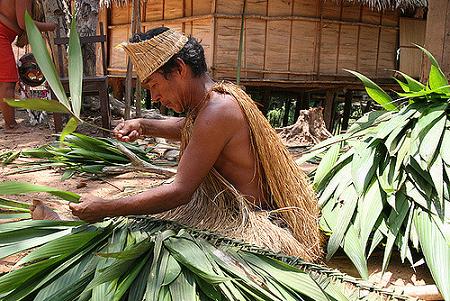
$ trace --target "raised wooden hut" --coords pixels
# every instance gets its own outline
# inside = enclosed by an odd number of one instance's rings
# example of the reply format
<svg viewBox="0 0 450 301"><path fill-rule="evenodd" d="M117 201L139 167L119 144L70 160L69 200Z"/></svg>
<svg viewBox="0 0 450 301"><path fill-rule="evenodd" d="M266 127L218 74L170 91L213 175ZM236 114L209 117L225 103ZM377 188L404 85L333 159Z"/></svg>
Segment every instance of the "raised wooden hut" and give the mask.
<svg viewBox="0 0 450 301"><path fill-rule="evenodd" d="M398 68L397 51L400 45L405 48L406 56L411 42L423 42L425 20L419 19L401 18L401 12L405 9L426 5L426 1L381 1L283 0L150 0L142 2L142 31L162 25L178 29L199 38L204 46L208 65L213 76L219 79L235 79L240 42L241 23L243 22L243 37L241 71L241 80L243 84L288 86L297 85L318 86L348 81L348 75L343 69L358 70L373 78L385 79L391 75L390 70ZM119 6L114 5L101 11L101 21L108 26L108 45L109 55L108 70L111 75L123 75L126 71L126 56L116 45L130 37L131 4ZM410 66L412 62L406 62L405 66Z"/></svg>
<svg viewBox="0 0 450 301"><path fill-rule="evenodd" d="M288 90L294 93L309 90L335 91L362 86L343 69L357 70L380 82L389 84L393 69L400 69L419 77L421 61L420 52L412 47L412 42L423 44L425 31L425 17L413 18L418 8L427 6L426 0L360 0L346 1L324 0L141 0L141 17L142 31L159 26L165 26L175 28L200 39L205 49L207 63L214 78L236 80L239 52L241 48L240 84L250 89ZM100 21L108 26L108 72L111 77L124 77L127 69L127 59L123 51L115 46L130 37L132 14L131 0L123 5L112 5L100 11ZM324 106L331 108L335 95L328 92ZM243 38L240 44L241 28Z"/></svg>

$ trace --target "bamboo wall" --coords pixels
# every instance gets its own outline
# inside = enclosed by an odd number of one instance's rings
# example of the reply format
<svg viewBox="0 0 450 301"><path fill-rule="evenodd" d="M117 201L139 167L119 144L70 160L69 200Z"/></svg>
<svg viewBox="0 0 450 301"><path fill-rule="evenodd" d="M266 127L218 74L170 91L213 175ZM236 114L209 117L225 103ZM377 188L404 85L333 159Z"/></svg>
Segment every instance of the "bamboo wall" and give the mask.
<svg viewBox="0 0 450 301"><path fill-rule="evenodd" d="M423 59L422 51L418 48L413 45L413 43L423 46L425 43L425 38L426 22L425 20L406 18L400 18L400 63L399 70L407 74L416 78L419 78L421 74L422 63Z"/></svg>
<svg viewBox="0 0 450 301"><path fill-rule="evenodd" d="M142 10L142 20L143 30L163 25L181 30L200 39L204 47L208 65L214 78L235 78L242 12L245 1L244 28L244 41L241 80L257 82L299 82L348 81L348 75L343 69L357 70L373 78L386 78L391 76L390 70L397 68L395 59L399 36L399 12L393 11L378 12L362 6L344 2L318 0L148 0ZM131 6L126 7L113 7L102 13L102 21L108 24L109 74L124 74L126 67L126 57L122 50L115 48L117 44L128 39L130 30Z"/></svg>

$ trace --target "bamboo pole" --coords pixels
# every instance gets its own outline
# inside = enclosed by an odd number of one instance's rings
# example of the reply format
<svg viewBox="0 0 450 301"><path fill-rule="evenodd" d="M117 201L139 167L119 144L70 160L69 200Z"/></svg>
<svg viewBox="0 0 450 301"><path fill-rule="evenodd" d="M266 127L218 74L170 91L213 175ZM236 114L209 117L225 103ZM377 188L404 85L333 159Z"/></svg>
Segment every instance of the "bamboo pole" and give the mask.
<svg viewBox="0 0 450 301"><path fill-rule="evenodd" d="M264 56L263 66L263 70L266 70L267 66L267 57L268 53L267 49L268 35L268 23L270 22L263 22L265 23L264 27L265 25L264 45L264 51L263 58ZM265 15L268 15L269 13L269 1L266 1L266 8ZM263 73L263 80L267 80L266 79Z"/></svg>
<svg viewBox="0 0 450 301"><path fill-rule="evenodd" d="M141 110L142 104L141 106L142 96L142 90L141 81L139 77L137 75L136 88L136 100L135 104L136 110L136 117L141 117L142 115ZM141 6L139 2L136 8L137 21L136 19L136 31L137 33L141 33L141 18L142 20L141 11ZM144 5L146 5L147 0L144 0Z"/></svg>
<svg viewBox="0 0 450 301"><path fill-rule="evenodd" d="M244 32L245 20L246 0L244 0L243 4L241 20L240 34L239 43L238 57L237 61L236 72L236 84L238 85L240 84L241 70L242 53L243 49Z"/></svg>
<svg viewBox="0 0 450 301"><path fill-rule="evenodd" d="M130 119L131 100L133 96L132 93L132 75L133 67L132 63L130 59L128 59L126 78L125 97L125 109L124 116L125 120ZM140 7L140 0L132 0L132 11L131 18L130 35L133 35L136 31L137 26L136 17L139 18L141 17L137 14L138 9L136 7Z"/></svg>

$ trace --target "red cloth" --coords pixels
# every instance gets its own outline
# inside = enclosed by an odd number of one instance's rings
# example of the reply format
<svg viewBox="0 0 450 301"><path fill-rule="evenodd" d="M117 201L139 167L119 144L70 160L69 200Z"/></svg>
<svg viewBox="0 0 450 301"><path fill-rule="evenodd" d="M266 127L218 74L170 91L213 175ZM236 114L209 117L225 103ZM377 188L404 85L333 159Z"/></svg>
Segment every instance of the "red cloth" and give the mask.
<svg viewBox="0 0 450 301"><path fill-rule="evenodd" d="M18 82L18 72L16 63L12 47L12 43L17 35L15 31L6 26L0 22L0 82Z"/></svg>

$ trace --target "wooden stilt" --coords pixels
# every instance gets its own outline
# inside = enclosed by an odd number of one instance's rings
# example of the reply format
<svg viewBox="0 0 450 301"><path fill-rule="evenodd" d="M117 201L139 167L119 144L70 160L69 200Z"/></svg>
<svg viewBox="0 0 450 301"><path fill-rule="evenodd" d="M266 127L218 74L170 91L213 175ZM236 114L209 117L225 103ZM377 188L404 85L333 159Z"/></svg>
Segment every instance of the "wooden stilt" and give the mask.
<svg viewBox="0 0 450 301"><path fill-rule="evenodd" d="M296 104L294 112L294 123L296 122L299 116L302 105L302 104L304 97L304 91L298 93L296 99Z"/></svg>
<svg viewBox="0 0 450 301"><path fill-rule="evenodd" d="M269 108L271 95L271 90L268 88L264 88L262 103L263 104L262 108L262 112L266 117Z"/></svg>
<svg viewBox="0 0 450 301"><path fill-rule="evenodd" d="M289 118L289 114L291 103L290 95L288 95L287 99L286 99L284 104L285 110L283 118L283 127L286 127L288 124Z"/></svg>
<svg viewBox="0 0 450 301"><path fill-rule="evenodd" d="M334 107L334 102L335 92L330 90L326 92L325 102L323 103L324 109L324 118L325 124L327 128L331 133L333 125Z"/></svg>
<svg viewBox="0 0 450 301"><path fill-rule="evenodd" d="M345 94L344 112L343 113L342 126L341 130L345 132L348 128L349 119L351 114L351 110L352 96L353 95L352 90L348 90Z"/></svg>

